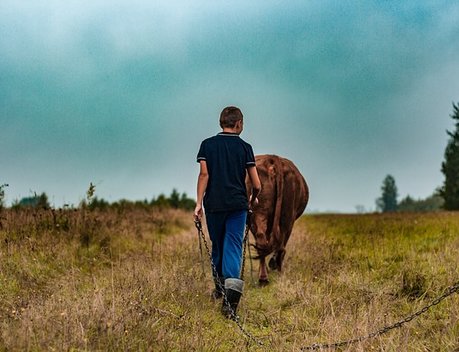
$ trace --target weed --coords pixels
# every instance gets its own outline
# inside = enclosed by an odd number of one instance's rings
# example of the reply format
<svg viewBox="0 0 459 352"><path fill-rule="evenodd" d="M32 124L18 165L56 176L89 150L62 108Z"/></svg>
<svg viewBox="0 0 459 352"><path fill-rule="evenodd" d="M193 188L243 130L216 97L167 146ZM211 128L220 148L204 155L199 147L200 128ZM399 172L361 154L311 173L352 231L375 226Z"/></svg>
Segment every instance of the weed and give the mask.
<svg viewBox="0 0 459 352"><path fill-rule="evenodd" d="M247 342L233 323L222 318L219 313L219 305L209 300L212 284L209 266L204 275L200 265L196 234L191 213L173 209L151 209L139 208L82 210L76 209L49 210L5 209L5 220L0 231L0 350L55 350L228 351L238 349L257 351L262 349ZM304 216L297 222L289 244L283 273L270 273L271 285L261 288L250 280L250 273L246 271L246 286L240 309L241 322L247 330L265 342L264 350L296 350L316 342L335 342L367 334L407 316L429 302L457 279L459 239L459 218L453 213L343 216L345 215ZM344 351L398 351L453 350L457 348L459 307L456 294L412 322L378 338L357 344ZM81 241L82 229L88 229L91 238Z"/></svg>
<svg viewBox="0 0 459 352"><path fill-rule="evenodd" d="M0 228L1 230L3 226L2 221L4 220L3 215L2 213L4 208L5 192L5 188L9 186L8 184L1 184L0 187Z"/></svg>
<svg viewBox="0 0 459 352"><path fill-rule="evenodd" d="M422 296L426 293L426 278L422 273L410 271L405 269L402 273L402 283L400 291L400 295L408 297L410 299L414 299L418 298Z"/></svg>

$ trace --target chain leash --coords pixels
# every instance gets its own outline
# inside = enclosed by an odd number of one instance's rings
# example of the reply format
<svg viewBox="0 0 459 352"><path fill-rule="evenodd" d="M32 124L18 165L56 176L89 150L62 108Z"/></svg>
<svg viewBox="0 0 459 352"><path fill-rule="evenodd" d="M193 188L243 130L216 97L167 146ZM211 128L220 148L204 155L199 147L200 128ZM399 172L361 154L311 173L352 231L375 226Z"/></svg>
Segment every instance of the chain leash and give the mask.
<svg viewBox="0 0 459 352"><path fill-rule="evenodd" d="M202 272L202 276L206 275L205 274L204 263L202 247L202 241L201 236L198 236L199 240L199 245L200 259Z"/></svg>
<svg viewBox="0 0 459 352"><path fill-rule="evenodd" d="M242 262L240 275L240 279L243 280L244 279L244 275L246 259L246 253L249 240L249 227L250 226L246 225L245 233L243 241L243 245Z"/></svg>
<svg viewBox="0 0 459 352"><path fill-rule="evenodd" d="M210 262L212 269L213 274L217 282L222 293L224 302L228 305L231 317L231 318L236 324L242 333L250 340L256 343L257 345L262 346L263 342L256 338L243 327L238 317L232 307L228 303L228 301L225 290L220 280L214 263L213 262L210 249L202 229L202 224L200 220L195 220L195 225L198 231L199 236L202 240L205 246Z"/></svg>
<svg viewBox="0 0 459 352"><path fill-rule="evenodd" d="M315 343L311 345L302 347L301 350L335 349L341 347L364 341L385 334L394 329L400 328L405 324L425 313L432 307L437 305L447 298L455 293L459 292L459 282L447 288L446 288L444 293L435 299L429 304L425 306L421 309L401 320L369 334L340 342L323 344ZM200 220L195 220L195 225L198 231L200 250L202 250L201 243L201 239L205 246L210 262L214 276L216 279L223 296L224 302L228 303L226 293L220 280L215 266L213 262L210 250L206 239L202 229L202 224ZM239 318L229 304L231 318L236 324L242 333L248 338L260 346L264 346L262 342L247 331L241 324ZM247 245L249 246L249 256L250 254L250 244L246 244L248 240L248 232L249 228L247 225L246 228L244 242L244 250L241 274L241 281L243 278L243 274L245 266L245 249Z"/></svg>
<svg viewBox="0 0 459 352"><path fill-rule="evenodd" d="M250 274L252 283L254 283L253 274L253 268L252 257L250 247L250 237L249 232L251 220L253 214L253 210L249 210L247 214L247 217L245 231L243 242L243 247L242 262L240 275L240 279L243 280L244 276L246 259L246 254L248 248L250 263Z"/></svg>
<svg viewBox="0 0 459 352"><path fill-rule="evenodd" d="M301 350L332 349L345 346L359 342L379 336L384 334L396 328L400 328L405 324L409 322L428 311L432 307L437 305L445 299L459 291L459 282L454 285L447 288L443 294L431 302L431 303L407 317L391 325L387 326L367 335L345 341L335 343L325 344L318 344L316 343L306 347L302 347Z"/></svg>

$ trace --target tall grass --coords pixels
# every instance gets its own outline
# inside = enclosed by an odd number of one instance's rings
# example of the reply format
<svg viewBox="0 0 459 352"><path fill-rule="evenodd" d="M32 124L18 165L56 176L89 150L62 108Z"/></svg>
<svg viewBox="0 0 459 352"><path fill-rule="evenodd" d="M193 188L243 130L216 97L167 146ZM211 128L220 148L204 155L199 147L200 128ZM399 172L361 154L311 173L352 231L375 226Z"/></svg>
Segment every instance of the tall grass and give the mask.
<svg viewBox="0 0 459 352"><path fill-rule="evenodd" d="M246 287L239 313L244 328L264 342L263 347L247 342L233 322L223 319L219 313L219 304L210 301L211 283L208 258L204 274L201 269L197 235L193 226L191 213L173 210L126 209L122 211L88 212L68 210L40 210L4 211L3 227L0 231L0 350L69 350L222 351L234 349L292 351L317 342L335 342L367 334L401 319L425 305L442 293L444 288L459 280L459 216L451 213L388 215L326 215L304 216L297 222L289 244L283 274L270 272L271 285L261 288L250 279L250 265L246 265ZM459 302L456 294L405 326L377 338L346 347L341 351L451 351L459 348Z"/></svg>

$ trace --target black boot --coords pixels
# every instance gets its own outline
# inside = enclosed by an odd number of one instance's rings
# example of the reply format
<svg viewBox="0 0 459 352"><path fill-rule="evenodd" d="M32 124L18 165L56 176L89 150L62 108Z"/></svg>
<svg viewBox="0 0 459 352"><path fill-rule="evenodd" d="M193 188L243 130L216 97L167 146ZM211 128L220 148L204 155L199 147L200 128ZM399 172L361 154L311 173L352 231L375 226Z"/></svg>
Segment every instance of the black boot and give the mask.
<svg viewBox="0 0 459 352"><path fill-rule="evenodd" d="M225 280L225 298L222 305L222 313L227 319L237 320L238 316L236 315L237 309L240 299L242 295L244 283L242 280L238 279L231 278Z"/></svg>
<svg viewBox="0 0 459 352"><path fill-rule="evenodd" d="M224 283L224 279L220 277L216 278L215 276L214 279L215 288L212 293L211 296L213 300L217 300L223 297Z"/></svg>

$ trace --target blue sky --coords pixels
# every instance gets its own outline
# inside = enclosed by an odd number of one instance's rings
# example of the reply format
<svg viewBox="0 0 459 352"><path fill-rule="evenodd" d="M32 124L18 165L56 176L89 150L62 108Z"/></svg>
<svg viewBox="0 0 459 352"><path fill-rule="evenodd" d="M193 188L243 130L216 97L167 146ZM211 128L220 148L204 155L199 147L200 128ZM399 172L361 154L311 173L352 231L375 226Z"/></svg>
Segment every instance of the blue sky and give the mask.
<svg viewBox="0 0 459 352"><path fill-rule="evenodd" d="M241 137L252 144L256 154L273 153L289 158L299 167L311 187L310 210L353 212L359 204L372 211L384 177L389 173L395 177L400 196L427 197L444 181L440 169L447 140L446 129L452 129L452 102L459 102L459 4L454 1L279 1L192 1L22 1L2 0L0 8L0 183L8 183L7 202L45 191L56 206L81 201L90 182L96 183L96 195L111 201L121 199L148 199L176 188L194 197L198 166L194 160L201 140L218 132L218 116L223 107L237 104L245 115L245 129Z"/></svg>

